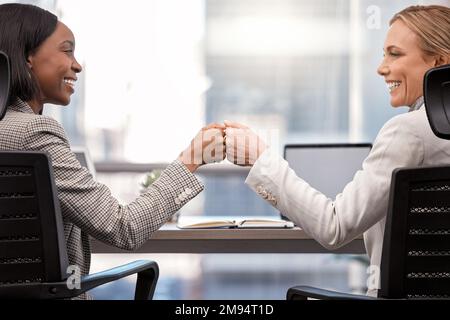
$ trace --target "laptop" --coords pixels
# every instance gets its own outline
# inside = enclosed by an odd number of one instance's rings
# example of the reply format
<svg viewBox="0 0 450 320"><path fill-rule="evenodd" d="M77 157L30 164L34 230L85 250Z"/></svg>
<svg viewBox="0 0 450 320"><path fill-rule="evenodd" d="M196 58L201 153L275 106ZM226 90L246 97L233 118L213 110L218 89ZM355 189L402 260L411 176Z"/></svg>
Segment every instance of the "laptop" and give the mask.
<svg viewBox="0 0 450 320"><path fill-rule="evenodd" d="M96 174L96 172L94 164L90 155L87 148L83 147L76 146L71 148L72 151L75 155L77 159L83 167L87 168L94 178L95 178Z"/></svg>
<svg viewBox="0 0 450 320"><path fill-rule="evenodd" d="M329 198L335 199L336 195L342 192L344 188L353 178L356 172L362 169L362 164L364 160L368 155L372 146L369 142L359 144L291 144L285 145L284 152L284 157L296 174L304 180L314 188L321 192Z"/></svg>

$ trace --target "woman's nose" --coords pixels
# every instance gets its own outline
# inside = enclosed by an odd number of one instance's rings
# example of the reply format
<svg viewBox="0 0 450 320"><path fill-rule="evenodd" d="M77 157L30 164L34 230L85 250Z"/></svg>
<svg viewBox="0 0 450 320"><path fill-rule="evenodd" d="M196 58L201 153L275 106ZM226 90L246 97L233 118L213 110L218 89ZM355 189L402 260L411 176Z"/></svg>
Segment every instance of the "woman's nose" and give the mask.
<svg viewBox="0 0 450 320"><path fill-rule="evenodd" d="M389 73L389 69L387 65L386 65L383 60L382 62L377 69L377 71L380 76L384 76L388 74Z"/></svg>
<svg viewBox="0 0 450 320"><path fill-rule="evenodd" d="M72 69L77 73L80 73L82 71L82 67L75 58L74 61L72 65Z"/></svg>

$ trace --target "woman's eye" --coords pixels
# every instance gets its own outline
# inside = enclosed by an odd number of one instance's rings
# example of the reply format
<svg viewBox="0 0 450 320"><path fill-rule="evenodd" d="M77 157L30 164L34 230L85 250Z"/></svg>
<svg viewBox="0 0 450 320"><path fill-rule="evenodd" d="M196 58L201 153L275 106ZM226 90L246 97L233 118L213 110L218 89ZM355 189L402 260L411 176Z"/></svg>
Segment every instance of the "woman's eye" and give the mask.
<svg viewBox="0 0 450 320"><path fill-rule="evenodd" d="M400 54L395 52L390 52L390 55L395 57L400 56Z"/></svg>

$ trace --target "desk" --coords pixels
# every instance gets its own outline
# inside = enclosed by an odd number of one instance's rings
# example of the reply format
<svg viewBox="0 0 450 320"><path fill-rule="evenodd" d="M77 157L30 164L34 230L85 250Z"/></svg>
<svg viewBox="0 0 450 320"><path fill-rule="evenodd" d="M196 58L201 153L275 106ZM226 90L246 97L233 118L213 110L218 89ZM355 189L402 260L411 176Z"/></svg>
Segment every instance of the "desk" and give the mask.
<svg viewBox="0 0 450 320"><path fill-rule="evenodd" d="M212 253L340 253L363 254L365 250L362 237L356 239L345 246L333 251L327 250L314 240L307 236L304 231L298 228L286 229L178 229L174 223L168 223L159 230L155 232L152 238L137 250L132 252L123 250L107 245L92 238L92 253L193 253L197 254Z"/></svg>

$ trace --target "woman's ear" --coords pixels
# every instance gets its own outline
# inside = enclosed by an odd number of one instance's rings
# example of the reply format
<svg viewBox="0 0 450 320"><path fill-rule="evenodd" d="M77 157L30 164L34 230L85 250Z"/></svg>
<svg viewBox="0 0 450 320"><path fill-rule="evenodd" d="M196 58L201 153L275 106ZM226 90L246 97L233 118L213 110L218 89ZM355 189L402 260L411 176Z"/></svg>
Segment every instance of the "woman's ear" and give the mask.
<svg viewBox="0 0 450 320"><path fill-rule="evenodd" d="M435 62L435 67L443 65L450 64L450 56L446 56L440 55L436 57Z"/></svg>
<svg viewBox="0 0 450 320"><path fill-rule="evenodd" d="M32 64L33 59L32 55L29 55L26 60L27 65L31 70L32 68L33 62Z"/></svg>

